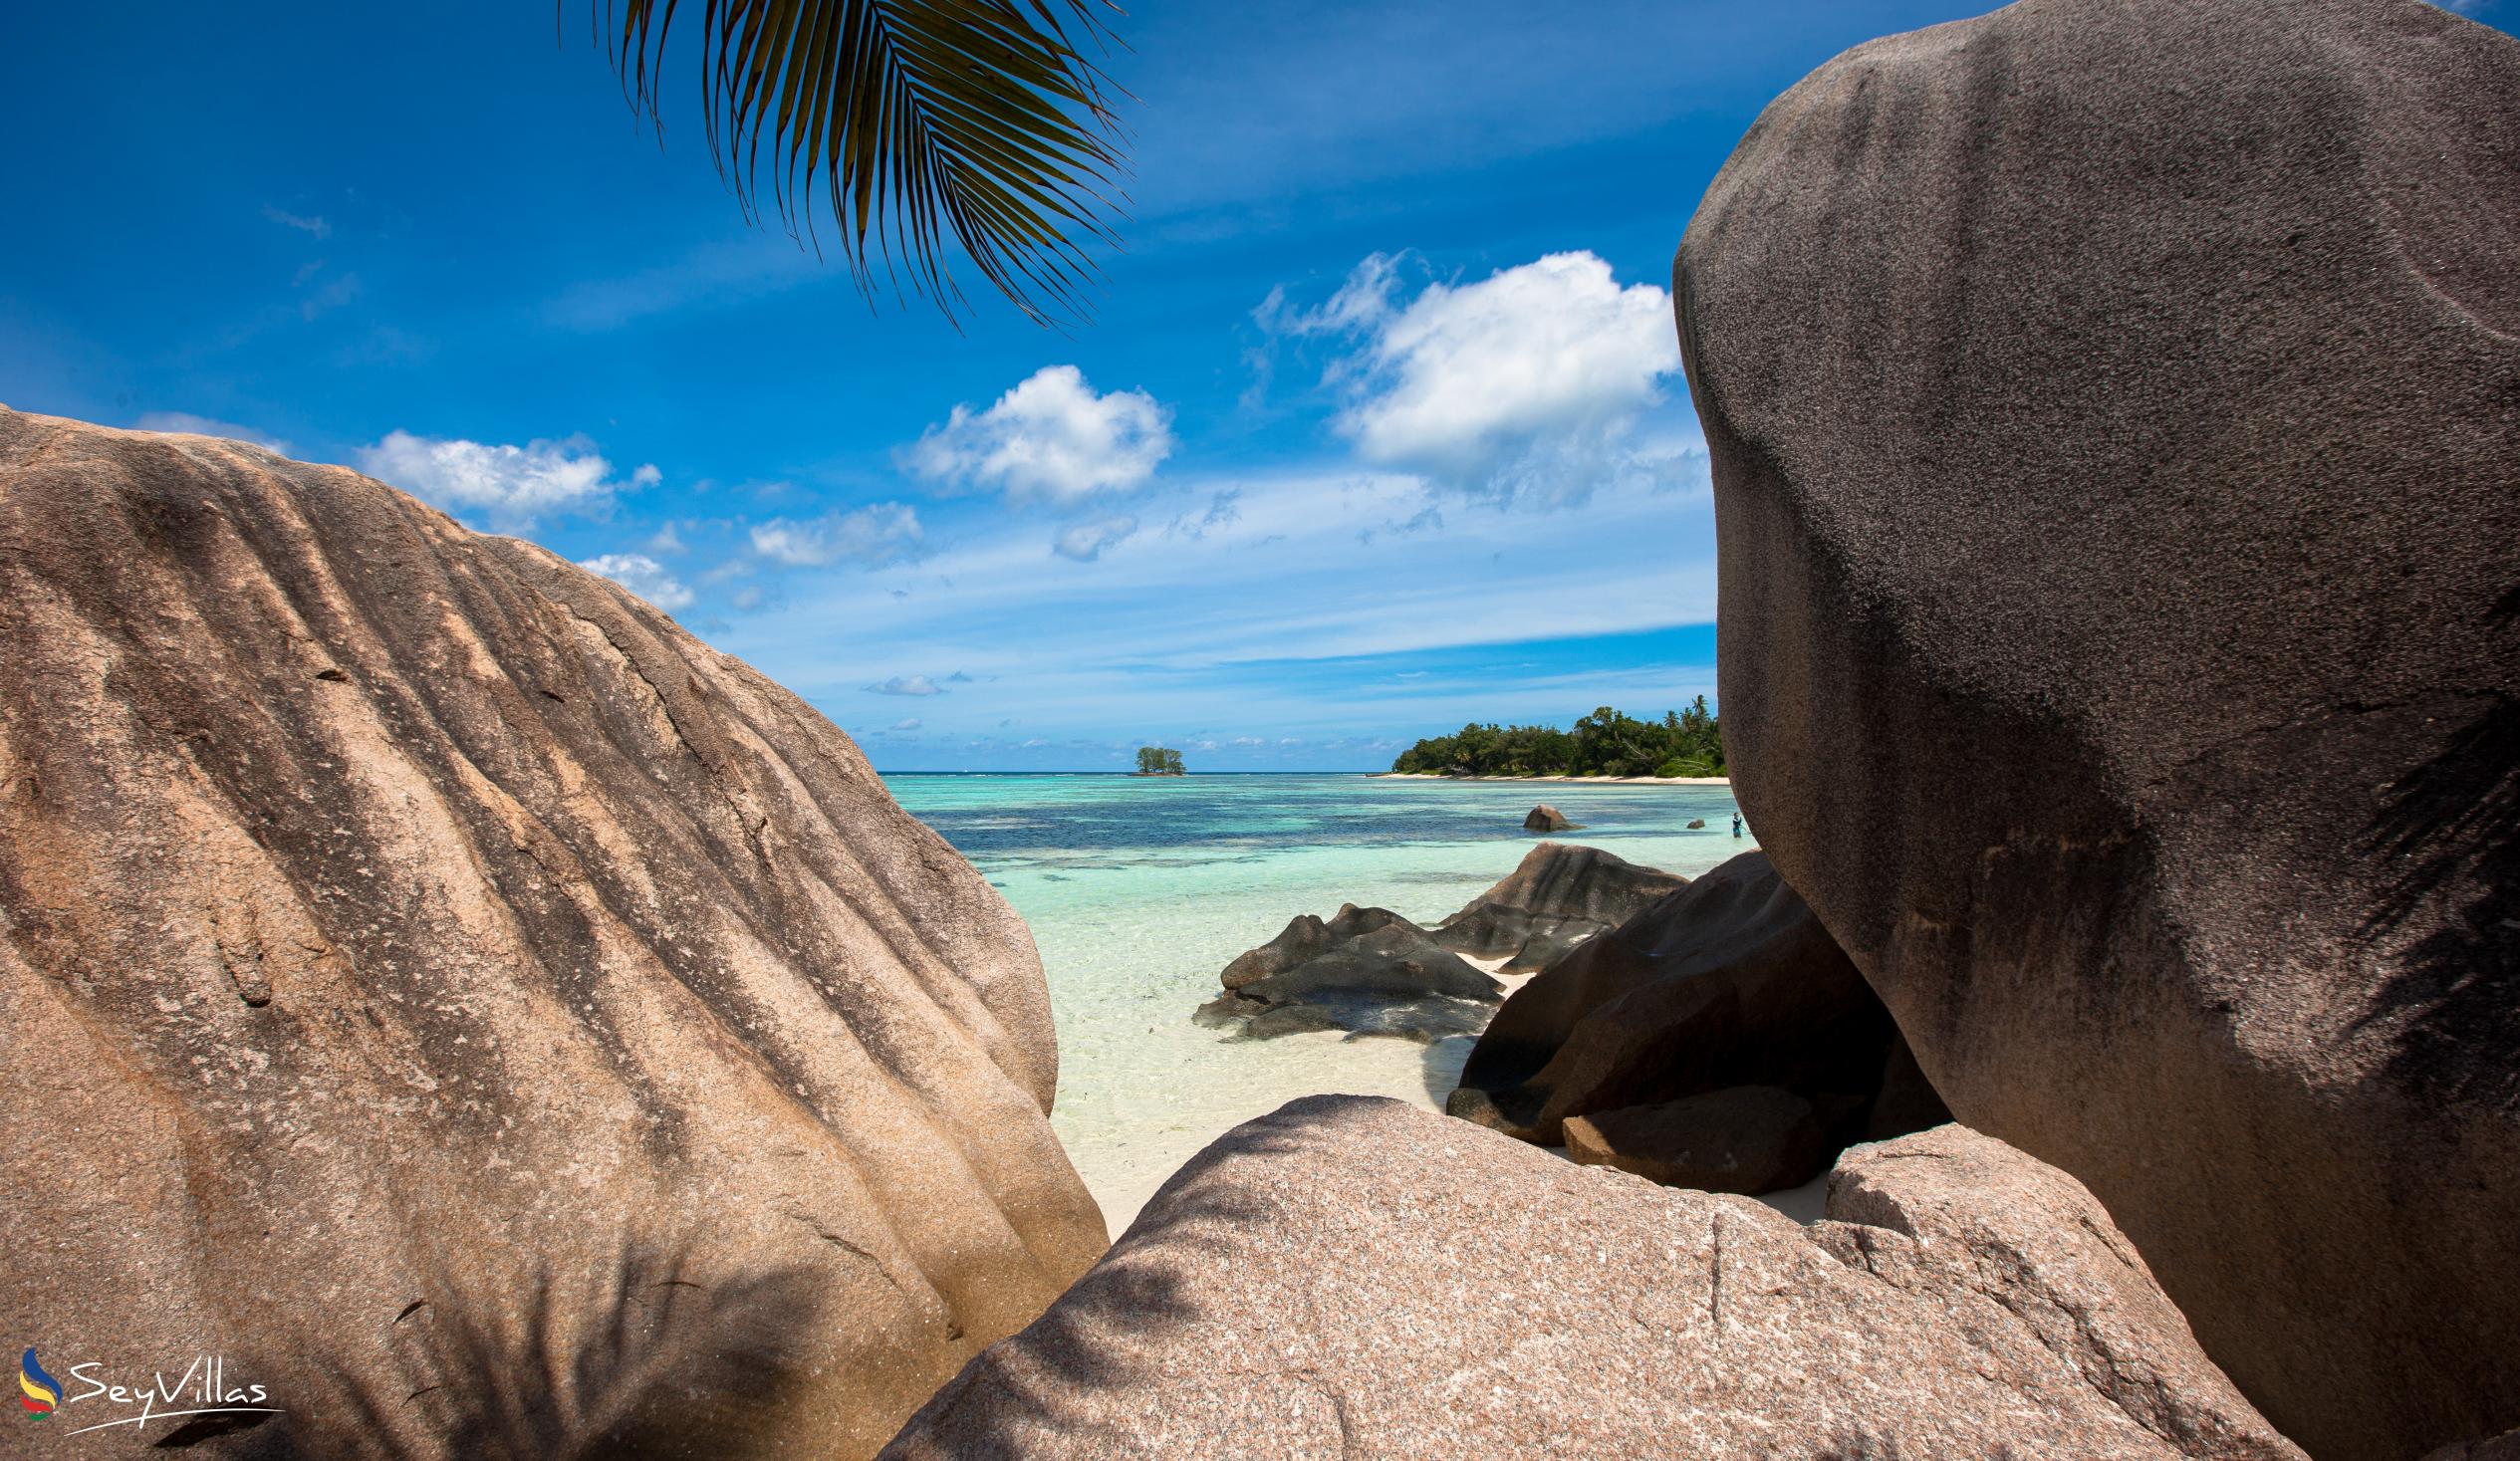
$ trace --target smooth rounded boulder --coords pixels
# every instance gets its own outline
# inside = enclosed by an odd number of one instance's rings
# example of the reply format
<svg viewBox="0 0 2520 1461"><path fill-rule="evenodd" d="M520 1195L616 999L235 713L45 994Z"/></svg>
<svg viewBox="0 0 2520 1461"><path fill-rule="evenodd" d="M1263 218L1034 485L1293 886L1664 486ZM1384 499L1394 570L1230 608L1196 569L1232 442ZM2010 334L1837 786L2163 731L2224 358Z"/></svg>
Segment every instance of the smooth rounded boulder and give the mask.
<svg viewBox="0 0 2520 1461"><path fill-rule="evenodd" d="M1776 862L1883 996L1957 1117L2081 1178L2118 1219L2210 1352L2273 1421L2323 1459L2389 1461L2520 1426L2520 1270L2510 1260L2520 1177L2520 42L2417 0L2089 0L2025 4L1849 51L1770 106L1705 194L1674 263L1680 339L1713 465L1720 553L1724 731L1734 789Z"/></svg>
<svg viewBox="0 0 2520 1461"><path fill-rule="evenodd" d="M1659 1187L1384 1098L1320 1096L1229 1131L1173 1175L1108 1256L1037 1323L986 1351L922 1408L883 1454L898 1461L974 1458L1386 1457L1686 1457L1701 1461L1876 1457L2009 1457L2016 1461L2302 1461L2208 1361L2106 1213L2077 1183L1990 1139L1952 1127L1849 1153L1833 1177L1827 1220L1807 1228L1747 1198Z"/></svg>
<svg viewBox="0 0 2520 1461"><path fill-rule="evenodd" d="M279 1414L152 1424L140 1438L209 1455L867 1455L981 1345L1030 1322L1105 1246L1102 1218L1050 1131L1057 1055L1040 961L1013 910L940 839L900 810L848 737L803 702L622 589L521 540L480 535L373 479L203 437L126 432L0 410L0 1085L13 1138L0 1146L0 1317L67 1386L58 1415L9 1425L12 1454L92 1455L130 1432L69 1433L128 1414L77 1380L141 1388L216 1353L222 1391L260 1384Z"/></svg>
<svg viewBox="0 0 2520 1461"><path fill-rule="evenodd" d="M1543 804L1534 807L1524 820L1523 827L1525 831L1538 834L1546 834L1578 830L1579 826L1573 823L1553 806Z"/></svg>

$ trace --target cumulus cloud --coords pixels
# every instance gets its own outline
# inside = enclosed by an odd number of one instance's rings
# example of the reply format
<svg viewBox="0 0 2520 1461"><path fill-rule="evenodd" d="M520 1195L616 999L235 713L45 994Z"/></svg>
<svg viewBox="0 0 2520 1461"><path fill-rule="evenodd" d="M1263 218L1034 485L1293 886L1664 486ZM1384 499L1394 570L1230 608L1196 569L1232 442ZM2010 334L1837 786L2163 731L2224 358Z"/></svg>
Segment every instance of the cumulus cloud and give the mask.
<svg viewBox="0 0 2520 1461"><path fill-rule="evenodd" d="M134 429L151 432L197 434L242 441L281 455L288 455L290 442L241 424L178 411L151 411L141 415L134 424Z"/></svg>
<svg viewBox="0 0 2520 1461"><path fill-rule="evenodd" d="M1061 533L1054 541L1053 548L1057 554L1081 562L1090 562L1099 558L1103 551L1130 537L1137 529L1137 520L1132 516L1120 516L1074 526Z"/></svg>
<svg viewBox="0 0 2520 1461"><path fill-rule="evenodd" d="M612 465L585 436L531 441L523 446L427 437L396 429L376 444L358 449L361 470L458 515L475 514L502 528L527 528L549 513L602 509L626 485L614 477Z"/></svg>
<svg viewBox="0 0 2520 1461"><path fill-rule="evenodd" d="M1011 501L1071 506L1101 494L1131 491L1145 482L1173 449L1169 410L1142 389L1096 394L1078 366L1058 365L1041 368L981 412L957 403L944 423L929 428L901 457L907 469L949 491L999 491Z"/></svg>
<svg viewBox="0 0 2520 1461"><path fill-rule="evenodd" d="M764 558L792 567L819 567L848 562L872 568L913 559L923 550L924 532L913 508L899 503L881 503L846 512L828 513L816 519L795 522L781 517L750 529L753 550Z"/></svg>
<svg viewBox="0 0 2520 1461"><path fill-rule="evenodd" d="M687 608L695 602L695 595L655 560L642 554L608 554L580 562L580 567L616 583L660 609L670 611Z"/></svg>
<svg viewBox="0 0 2520 1461"><path fill-rule="evenodd" d="M1589 252L1556 253L1469 284L1433 283L1401 305L1395 259L1378 254L1363 262L1331 302L1313 313L1280 311L1279 329L1291 334L1336 334L1357 342L1352 352L1333 364L1326 377L1348 396L1336 424L1366 462L1415 471L1440 484L1495 496L1579 500L1604 478L1646 465L1631 445L1639 416L1665 400L1664 383L1681 368L1668 294L1654 285L1620 285L1607 262Z"/></svg>
<svg viewBox="0 0 2520 1461"><path fill-rule="evenodd" d="M888 729L895 733L915 731L923 728L923 721L917 718L906 718L891 725Z"/></svg>

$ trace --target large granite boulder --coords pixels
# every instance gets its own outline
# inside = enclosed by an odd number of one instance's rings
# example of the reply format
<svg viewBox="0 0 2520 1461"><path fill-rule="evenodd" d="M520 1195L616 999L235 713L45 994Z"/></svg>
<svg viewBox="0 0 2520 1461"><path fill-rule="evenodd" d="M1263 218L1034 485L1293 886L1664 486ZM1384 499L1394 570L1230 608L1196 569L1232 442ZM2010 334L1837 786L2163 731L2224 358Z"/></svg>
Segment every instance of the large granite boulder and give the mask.
<svg viewBox="0 0 2520 1461"><path fill-rule="evenodd" d="M1857 48L1771 105L1705 195L1674 265L1681 340L1713 463L1720 548L1724 728L1735 790L1779 866L1884 997L1957 1116L2079 1176L2118 1218L2210 1351L2276 1423L2324 1458L2395 1458L2520 1426L2520 42L2417 0L2087 0L2033 4Z"/></svg>
<svg viewBox="0 0 2520 1461"><path fill-rule="evenodd" d="M1510 973L1538 972L1584 941L1618 926L1656 898L1685 884L1686 878L1630 862L1598 848L1543 841L1527 853L1514 871L1439 924L1431 933L1436 943L1475 958L1505 960L1500 969Z"/></svg>
<svg viewBox="0 0 2520 1461"><path fill-rule="evenodd" d="M953 1458L1682 1456L1720 1461L1797 1457L2219 1458L2300 1461L2207 1360L2105 1212L2077 1183L1995 1142L1954 1128L1850 1154L1834 1182L1830 1221L1809 1229L1747 1199L1653 1186L1386 1099L1314 1096L1231 1131L1176 1173L1103 1262L1025 1332L992 1347L933 1397L884 1454L906 1461Z"/></svg>
<svg viewBox="0 0 2520 1461"><path fill-rule="evenodd" d="M1050 1132L1057 1052L1038 957L1014 912L942 841L900 811L849 739L804 703L617 587L521 541L477 535L377 481L209 438L128 433L0 410L0 1092L12 1137L0 1145L0 1326L69 1384L58 1416L9 1425L12 1454L92 1455L106 1435L68 1432L125 1412L70 1377L135 1385L215 1351L228 1388L259 1384L286 1417L224 1437L207 1421L150 1423L139 1443L200 1437L197 1455L868 1455L979 1346L1030 1322L1105 1246L1101 1217Z"/></svg>
<svg viewBox="0 0 2520 1461"><path fill-rule="evenodd" d="M1939 1108L1901 1090L1896 1132L1870 1123L1886 1079L1901 1058L1891 1018L1847 957L1761 852L1738 855L1658 900L1618 928L1577 948L1514 993L1479 1037L1446 1107L1451 1113L1545 1145L1561 1141L1568 1117L1668 1103L1734 1087L1773 1087L1793 1092L1817 1107L1828 1137L1822 1163L1853 1139L1895 1134L1948 1119ZM1649 1130L1672 1138L1667 1154L1676 1162L1689 1144L1667 1111L1652 1121L1631 1120L1631 1156L1650 1155L1639 1143ZM1698 1134L1708 1143L1733 1139L1739 1132L1707 1125ZM1809 1165L1780 1149L1771 1167Z"/></svg>
<svg viewBox="0 0 2520 1461"><path fill-rule="evenodd" d="M1343 1031L1353 1037L1384 1036L1430 1043L1483 1030L1504 994L1497 980L1431 940L1425 930L1386 909L1347 904L1330 921L1300 914L1277 938L1234 959L1220 975L1226 992L1198 1009L1192 1018L1203 1026L1231 1031L1239 1039L1264 1039L1310 1032Z"/></svg>
<svg viewBox="0 0 2520 1461"><path fill-rule="evenodd" d="M1524 820L1523 827L1525 831L1540 834L1547 834L1580 830L1580 826L1572 822L1554 806L1543 804L1534 807Z"/></svg>

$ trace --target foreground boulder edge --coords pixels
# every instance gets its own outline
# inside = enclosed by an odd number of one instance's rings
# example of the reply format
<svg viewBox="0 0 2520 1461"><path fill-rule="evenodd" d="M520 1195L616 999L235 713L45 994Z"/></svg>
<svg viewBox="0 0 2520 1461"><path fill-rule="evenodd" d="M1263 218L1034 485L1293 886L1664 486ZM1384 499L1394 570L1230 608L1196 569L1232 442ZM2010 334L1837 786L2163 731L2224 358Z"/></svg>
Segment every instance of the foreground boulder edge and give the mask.
<svg viewBox="0 0 2520 1461"><path fill-rule="evenodd" d="M2520 1185L2520 42L2414 0L2093 0L2029 5L1857 48L1768 108L1704 197L1674 265L1681 341L1712 458L1721 555L1722 698L1734 789L1778 865L1878 988L1957 1116L2079 1176L2110 1207L2213 1354L2274 1421L2324 1459L2382 1461L2520 1425L2520 1270L2509 1259Z"/></svg>
<svg viewBox="0 0 2520 1461"><path fill-rule="evenodd" d="M1850 1153L1833 1179L1832 1220L1808 1229L1750 1200L1656 1187L1384 1098L1322 1096L1294 1102L1219 1139L1172 1177L1115 1249L1035 1325L986 1351L913 1418L885 1454L900 1459L1018 1457L1669 1455L1725 1461L1784 1456L2012 1456L2018 1460L2182 1457L2299 1461L2205 1358L2108 1216L2075 1182L1987 1138L1952 1127Z"/></svg>
<svg viewBox="0 0 2520 1461"><path fill-rule="evenodd" d="M208 438L130 433L0 411L0 1088L16 1136L0 1150L0 1315L58 1370L90 1358L133 1379L213 1349L290 1413L269 1430L204 1440L201 1455L288 1442L300 1455L868 1454L978 1346L1029 1322L1103 1247L1102 1220L1048 1128L1057 1060L1039 959L1013 911L939 839L900 811L848 738L802 702L619 588L521 541L477 535L377 481ZM59 1425L12 1427L12 1441L84 1454Z"/></svg>

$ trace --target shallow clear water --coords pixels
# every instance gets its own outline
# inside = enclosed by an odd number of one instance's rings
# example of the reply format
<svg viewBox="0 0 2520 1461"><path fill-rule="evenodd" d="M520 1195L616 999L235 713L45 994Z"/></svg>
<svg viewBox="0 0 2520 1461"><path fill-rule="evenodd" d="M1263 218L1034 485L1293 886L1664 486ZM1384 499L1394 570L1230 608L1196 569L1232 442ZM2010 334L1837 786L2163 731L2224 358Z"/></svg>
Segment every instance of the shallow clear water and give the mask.
<svg viewBox="0 0 2520 1461"><path fill-rule="evenodd" d="M1471 1042L1350 1041L1329 1033L1237 1044L1190 1023L1193 1009L1219 992L1217 974L1233 956L1274 936L1298 912L1333 913L1341 902L1383 905L1423 923L1436 922L1511 870L1536 840L1519 827L1530 807L1545 800L1584 828L1559 839L1595 845L1632 860L1692 876L1755 845L1729 836L1734 803L1728 787L1384 780L1357 776L900 776L885 779L902 806L941 833L1001 889L1032 929L1046 969L1060 1039L1061 1077L1053 1124L1117 1234L1179 1163L1224 1130L1303 1095L1334 1092L1390 1096L1439 1109Z"/></svg>

